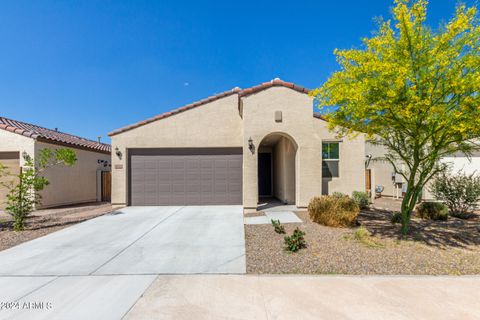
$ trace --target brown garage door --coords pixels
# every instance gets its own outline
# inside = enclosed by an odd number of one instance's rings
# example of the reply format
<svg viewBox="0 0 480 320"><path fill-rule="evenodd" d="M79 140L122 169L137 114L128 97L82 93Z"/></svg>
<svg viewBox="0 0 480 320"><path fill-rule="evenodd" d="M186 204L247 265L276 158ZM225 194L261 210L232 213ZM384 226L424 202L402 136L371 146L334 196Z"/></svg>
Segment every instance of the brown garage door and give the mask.
<svg viewBox="0 0 480 320"><path fill-rule="evenodd" d="M242 148L217 148L211 149L203 148L201 149L129 149L130 165L130 204L139 206L146 205L219 205L242 204Z"/></svg>
<svg viewBox="0 0 480 320"><path fill-rule="evenodd" d="M6 169L10 174L14 175L18 175L20 171L19 158L19 152L0 152L0 163L7 168ZM5 204L6 196L8 191L9 190L0 185L0 209L5 209ZM8 183L14 180L15 178L11 176L0 177L0 182Z"/></svg>

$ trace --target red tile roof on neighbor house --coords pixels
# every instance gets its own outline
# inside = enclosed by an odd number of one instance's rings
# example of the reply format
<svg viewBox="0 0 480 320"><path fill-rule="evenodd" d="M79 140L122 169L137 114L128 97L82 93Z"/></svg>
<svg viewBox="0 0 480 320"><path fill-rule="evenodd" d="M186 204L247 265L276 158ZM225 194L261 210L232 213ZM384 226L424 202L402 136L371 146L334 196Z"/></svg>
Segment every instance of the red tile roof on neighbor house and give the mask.
<svg viewBox="0 0 480 320"><path fill-rule="evenodd" d="M147 119L121 128L113 131L108 134L110 137L118 134L144 125L158 120L163 119L178 113L195 108L202 105L237 93L239 97L244 97L275 86L286 87L302 93L308 94L310 90L290 82L286 82L277 78L272 80L250 88L242 89L238 87L209 97L201 100L156 116Z"/></svg>
<svg viewBox="0 0 480 320"><path fill-rule="evenodd" d="M94 151L111 154L111 146L108 144L97 142L73 135L27 123L2 117L0 117L0 129L25 136L36 140L59 145L70 146L74 148L84 149Z"/></svg>

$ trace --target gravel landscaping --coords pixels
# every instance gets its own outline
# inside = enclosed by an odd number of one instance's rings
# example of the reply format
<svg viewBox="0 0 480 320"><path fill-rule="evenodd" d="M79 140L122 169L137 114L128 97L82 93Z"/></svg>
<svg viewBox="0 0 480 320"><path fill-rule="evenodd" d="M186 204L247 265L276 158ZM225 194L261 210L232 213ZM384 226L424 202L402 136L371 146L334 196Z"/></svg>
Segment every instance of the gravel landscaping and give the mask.
<svg viewBox="0 0 480 320"><path fill-rule="evenodd" d="M375 210L365 210L357 217L360 224L373 235L364 241L355 239L356 228L335 228L327 227L311 222L307 212L296 212L303 223L284 224L288 235L297 227L306 232L305 238L308 247L296 253L291 253L285 250L283 236L276 233L271 225L245 225L247 265L247 272L255 274L277 273L310 274L350 274L419 275L451 275L480 274L480 217L467 220L451 218L447 221L429 221L417 219L412 220L412 233L405 239L399 235L400 226L391 224L389 211Z"/></svg>
<svg viewBox="0 0 480 320"><path fill-rule="evenodd" d="M0 213L0 251L48 234L86 220L94 218L104 214L112 212L112 208L110 204L102 203L96 203L92 204L87 204L57 208L40 210L34 212L26 219L24 231L18 232L13 231L13 221L10 215L4 213Z"/></svg>

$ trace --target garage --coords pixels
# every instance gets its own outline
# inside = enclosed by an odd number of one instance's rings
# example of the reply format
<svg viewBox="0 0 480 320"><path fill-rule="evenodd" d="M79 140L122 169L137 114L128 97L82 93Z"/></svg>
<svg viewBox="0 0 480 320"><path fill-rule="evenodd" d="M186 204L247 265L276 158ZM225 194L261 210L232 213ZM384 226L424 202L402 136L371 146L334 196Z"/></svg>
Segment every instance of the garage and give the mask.
<svg viewBox="0 0 480 320"><path fill-rule="evenodd" d="M242 205L242 148L173 148L171 149L129 149L129 204L135 206L180 205Z"/></svg>

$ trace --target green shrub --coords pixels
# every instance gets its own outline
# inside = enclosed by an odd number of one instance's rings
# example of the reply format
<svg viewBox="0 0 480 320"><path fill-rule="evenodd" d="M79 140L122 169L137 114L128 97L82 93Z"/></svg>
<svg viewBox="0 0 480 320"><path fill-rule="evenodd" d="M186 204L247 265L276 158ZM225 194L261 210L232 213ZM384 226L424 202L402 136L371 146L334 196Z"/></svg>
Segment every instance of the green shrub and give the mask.
<svg viewBox="0 0 480 320"><path fill-rule="evenodd" d="M401 212L395 212L391 218L390 220L392 224L394 224L401 223L402 219L402 217Z"/></svg>
<svg viewBox="0 0 480 320"><path fill-rule="evenodd" d="M360 210L357 204L352 199L347 196L341 197L329 196L314 197L309 203L308 210L310 217L314 222L328 226L337 227L346 227L354 225Z"/></svg>
<svg viewBox="0 0 480 320"><path fill-rule="evenodd" d="M437 202L422 202L417 208L417 214L420 218L424 219L435 220L440 220L444 221L448 219L448 209L444 204Z"/></svg>
<svg viewBox="0 0 480 320"><path fill-rule="evenodd" d="M276 233L280 234L284 234L286 233L285 229L283 225L281 225L280 220L277 220L271 219L271 222L273 226Z"/></svg>
<svg viewBox="0 0 480 320"><path fill-rule="evenodd" d="M304 241L305 232L302 231L297 227L291 236L285 236L284 239L286 247L286 249L292 252L296 252L301 249L307 247L305 239Z"/></svg>
<svg viewBox="0 0 480 320"><path fill-rule="evenodd" d="M480 198L480 176L473 174L468 175L459 171L455 175L444 173L434 179L430 189L435 198L444 202L449 209L451 215L460 218L467 218L473 211L477 209Z"/></svg>
<svg viewBox="0 0 480 320"><path fill-rule="evenodd" d="M331 196L339 198L348 197L348 195L341 192L333 192Z"/></svg>
<svg viewBox="0 0 480 320"><path fill-rule="evenodd" d="M352 198L359 207L361 209L365 209L369 207L370 203L370 199L367 193L365 192L358 191L354 191L352 194Z"/></svg>

